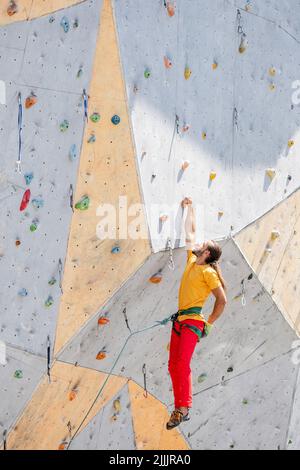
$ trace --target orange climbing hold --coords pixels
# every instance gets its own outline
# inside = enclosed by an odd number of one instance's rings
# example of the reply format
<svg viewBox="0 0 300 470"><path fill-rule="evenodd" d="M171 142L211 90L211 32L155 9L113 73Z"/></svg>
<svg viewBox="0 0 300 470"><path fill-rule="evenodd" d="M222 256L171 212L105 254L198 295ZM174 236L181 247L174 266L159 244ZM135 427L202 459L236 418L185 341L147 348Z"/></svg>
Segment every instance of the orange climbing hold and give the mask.
<svg viewBox="0 0 300 470"><path fill-rule="evenodd" d="M167 69L168 69L172 67L172 63L170 59L166 56L164 56L164 64Z"/></svg>
<svg viewBox="0 0 300 470"><path fill-rule="evenodd" d="M218 64L215 60L212 65L212 69L215 70L217 69L218 65Z"/></svg>
<svg viewBox="0 0 300 470"><path fill-rule="evenodd" d="M18 12L18 7L15 1L13 0L11 0L7 9L7 14L10 16L12 16Z"/></svg>
<svg viewBox="0 0 300 470"><path fill-rule="evenodd" d="M183 162L181 167L183 171L187 169L189 167L190 163L187 159L186 161Z"/></svg>
<svg viewBox="0 0 300 470"><path fill-rule="evenodd" d="M109 319L107 317L101 316L103 317L99 317L98 321L98 325L104 325L108 323L109 323Z"/></svg>
<svg viewBox="0 0 300 470"><path fill-rule="evenodd" d="M103 351L101 351L97 354L96 359L98 360L102 360L106 358L106 353Z"/></svg>
<svg viewBox="0 0 300 470"><path fill-rule="evenodd" d="M158 273L154 274L154 275L150 277L149 281L154 284L156 284L160 283L162 279L162 275L159 273Z"/></svg>
<svg viewBox="0 0 300 470"><path fill-rule="evenodd" d="M166 6L167 10L169 16L172 17L175 15L175 6L172 2L168 1Z"/></svg>
<svg viewBox="0 0 300 470"><path fill-rule="evenodd" d="M77 392L74 390L72 390L69 394L68 399L69 397L69 401L71 401L75 400L75 399L77 396Z"/></svg>
<svg viewBox="0 0 300 470"><path fill-rule="evenodd" d="M28 109L35 105L37 102L37 97L33 94L32 94L26 98L25 104L25 108Z"/></svg>
<svg viewBox="0 0 300 470"><path fill-rule="evenodd" d="M59 445L58 450L65 450L68 444L67 442L63 442Z"/></svg>

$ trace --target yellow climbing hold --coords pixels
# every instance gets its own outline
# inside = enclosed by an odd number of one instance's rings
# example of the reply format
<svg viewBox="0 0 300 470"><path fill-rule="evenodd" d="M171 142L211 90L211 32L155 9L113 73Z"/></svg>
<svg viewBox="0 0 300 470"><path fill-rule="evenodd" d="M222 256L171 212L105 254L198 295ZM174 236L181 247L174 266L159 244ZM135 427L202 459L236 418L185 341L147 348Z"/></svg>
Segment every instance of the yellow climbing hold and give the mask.
<svg viewBox="0 0 300 470"><path fill-rule="evenodd" d="M273 230L271 234L271 239L274 240L275 240L280 237L280 232L276 230Z"/></svg>
<svg viewBox="0 0 300 470"><path fill-rule="evenodd" d="M190 68L187 66L185 67L184 76L187 81L191 76L192 72Z"/></svg>
<svg viewBox="0 0 300 470"><path fill-rule="evenodd" d="M115 399L113 403L113 407L116 413L120 413L121 409L121 404L119 399Z"/></svg>
<svg viewBox="0 0 300 470"><path fill-rule="evenodd" d="M294 140L289 140L288 142L288 146L289 148L293 147L295 143Z"/></svg>
<svg viewBox="0 0 300 470"><path fill-rule="evenodd" d="M244 53L247 47L247 43L246 36L244 33L241 38L241 40L239 48L239 53L242 54Z"/></svg>
<svg viewBox="0 0 300 470"><path fill-rule="evenodd" d="M270 67L269 70L269 75L273 77L276 75L276 71L275 67Z"/></svg>
<svg viewBox="0 0 300 470"><path fill-rule="evenodd" d="M272 168L268 168L266 171L267 176L272 180L275 176L276 174L276 170Z"/></svg>
<svg viewBox="0 0 300 470"><path fill-rule="evenodd" d="M272 92L273 91L277 88L276 87L274 83L270 83L272 84L269 84L269 88Z"/></svg>
<svg viewBox="0 0 300 470"><path fill-rule="evenodd" d="M212 65L212 69L215 70L217 69L218 65L218 64L215 60Z"/></svg>
<svg viewBox="0 0 300 470"><path fill-rule="evenodd" d="M170 343L168 343L167 346L166 350L167 348L167 351L170 351Z"/></svg>
<svg viewBox="0 0 300 470"><path fill-rule="evenodd" d="M204 141L207 137L207 134L204 130L202 133L202 138Z"/></svg>
<svg viewBox="0 0 300 470"><path fill-rule="evenodd" d="M218 210L218 216L219 218L223 216L224 214L224 212L220 210L219 212Z"/></svg>
<svg viewBox="0 0 300 470"><path fill-rule="evenodd" d="M210 174L210 180L213 181L216 177L217 176L216 172L213 172L213 170Z"/></svg>

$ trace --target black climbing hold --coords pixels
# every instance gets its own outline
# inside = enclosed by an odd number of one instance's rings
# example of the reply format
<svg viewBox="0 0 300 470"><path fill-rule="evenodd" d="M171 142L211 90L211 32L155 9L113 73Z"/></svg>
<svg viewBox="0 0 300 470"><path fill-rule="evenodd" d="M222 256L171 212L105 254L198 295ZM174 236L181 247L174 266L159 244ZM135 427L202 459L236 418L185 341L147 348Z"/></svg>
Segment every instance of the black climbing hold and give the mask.
<svg viewBox="0 0 300 470"><path fill-rule="evenodd" d="M253 277L253 273L252 273L248 276L248 280L251 280Z"/></svg>

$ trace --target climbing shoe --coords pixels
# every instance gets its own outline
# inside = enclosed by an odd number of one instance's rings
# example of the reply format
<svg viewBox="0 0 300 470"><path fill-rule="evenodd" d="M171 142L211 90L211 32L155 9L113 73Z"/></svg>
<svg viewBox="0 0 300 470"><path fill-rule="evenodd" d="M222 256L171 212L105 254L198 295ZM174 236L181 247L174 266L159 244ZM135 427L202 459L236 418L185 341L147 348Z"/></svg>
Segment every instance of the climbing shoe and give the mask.
<svg viewBox="0 0 300 470"><path fill-rule="evenodd" d="M178 410L174 410L171 415L169 420L166 425L167 430L170 430L176 427L181 424L181 423L189 420L190 418L189 414L188 412L185 416L181 411Z"/></svg>

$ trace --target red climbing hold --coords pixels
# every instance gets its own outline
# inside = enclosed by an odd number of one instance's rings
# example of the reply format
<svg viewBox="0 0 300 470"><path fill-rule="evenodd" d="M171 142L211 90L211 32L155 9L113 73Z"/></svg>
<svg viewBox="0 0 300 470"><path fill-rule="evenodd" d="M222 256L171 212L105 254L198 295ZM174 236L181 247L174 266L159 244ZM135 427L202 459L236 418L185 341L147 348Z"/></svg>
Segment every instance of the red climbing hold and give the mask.
<svg viewBox="0 0 300 470"><path fill-rule="evenodd" d="M105 317L99 317L98 321L98 325L104 325L108 323L109 323L109 319Z"/></svg>
<svg viewBox="0 0 300 470"><path fill-rule="evenodd" d="M27 189L24 194L20 205L20 211L21 211L25 210L29 203L31 194L30 189Z"/></svg>
<svg viewBox="0 0 300 470"><path fill-rule="evenodd" d="M97 360L101 360L105 359L106 355L107 354L103 351L101 351L97 354L96 358Z"/></svg>

